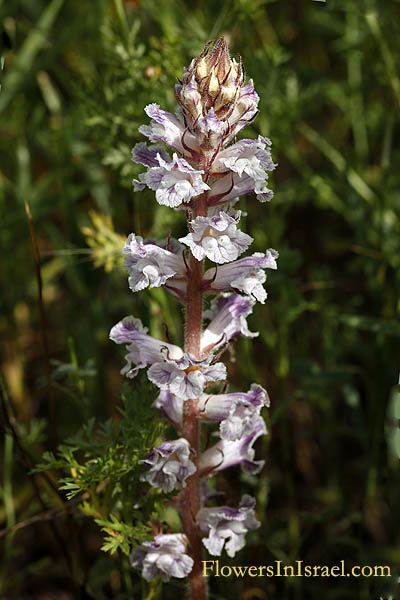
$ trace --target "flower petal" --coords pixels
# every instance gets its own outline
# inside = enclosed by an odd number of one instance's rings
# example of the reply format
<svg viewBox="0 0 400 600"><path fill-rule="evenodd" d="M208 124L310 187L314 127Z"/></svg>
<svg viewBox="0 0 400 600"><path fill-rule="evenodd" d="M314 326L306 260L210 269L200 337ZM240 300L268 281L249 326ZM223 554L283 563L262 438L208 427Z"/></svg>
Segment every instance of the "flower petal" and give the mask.
<svg viewBox="0 0 400 600"><path fill-rule="evenodd" d="M143 459L138 462L149 467L147 471L141 475L140 480L148 482L151 486L161 488L166 494L176 489L180 489L186 487L186 479L192 475L196 471L196 467L190 459L190 447L188 442L184 437L177 440L164 442L160 447L154 449Z"/></svg>
<svg viewBox="0 0 400 600"><path fill-rule="evenodd" d="M246 337L257 337L259 332L251 332L248 328L246 318L250 314L255 303L254 299L250 297L244 297L238 294L232 293L226 293L213 300L210 310L204 312L204 319L211 319L208 326L203 332L201 340L201 347L204 352L214 350L224 343L228 342L234 337L238 335L243 335Z"/></svg>
<svg viewBox="0 0 400 600"><path fill-rule="evenodd" d="M142 569L142 575L147 582L159 577L164 581L168 581L170 577L184 578L191 572L194 562L192 558L187 554L188 540L184 534L160 534L155 537L153 541L146 541L135 549L131 556L131 563L133 567Z"/></svg>
<svg viewBox="0 0 400 600"><path fill-rule="evenodd" d="M170 279L175 277L184 278L186 271L186 267L182 256L183 248L181 245L182 250L177 249L178 254L165 249L155 244L144 241L141 237L130 233L122 251L125 257L124 264L129 273L129 287L134 292L142 290L146 288L159 287L163 285Z"/></svg>
<svg viewBox="0 0 400 600"><path fill-rule="evenodd" d="M260 411L263 406L269 406L269 399L266 390L261 386L257 384L253 384L248 392L237 392L225 394L209 395L203 395L200 400L199 405L199 412L200 418L213 421L221 421L220 426L220 438L228 440L235 441L252 432L257 425Z"/></svg>
<svg viewBox="0 0 400 600"><path fill-rule="evenodd" d="M169 161L171 160L169 155L165 150L163 146L158 144L149 146L144 142L141 142L136 144L132 150L132 158L133 162L149 167L156 167L160 165L157 159L158 153L164 160Z"/></svg>
<svg viewBox="0 0 400 600"><path fill-rule="evenodd" d="M203 180L202 176L203 171L194 169L185 159L179 158L175 152L172 161L168 162L157 152L156 159L159 166L150 167L147 172L139 176L139 182L134 183L138 189L144 184L156 192L156 199L159 204L175 208L182 204L190 202L191 198L199 195L210 188Z"/></svg>
<svg viewBox="0 0 400 600"><path fill-rule="evenodd" d="M232 558L245 544L245 536L247 532L256 529L260 526L260 522L256 520L254 512L255 500L247 495L243 497L238 509L233 509L227 506L211 508L202 508L197 514L196 519L200 529L209 536L201 541L212 555L220 556L224 545L228 555Z"/></svg>
<svg viewBox="0 0 400 600"><path fill-rule="evenodd" d="M127 364L121 372L131 378L135 377L139 369L144 368L162 359L164 350L168 352L170 356L176 359L180 359L183 355L183 351L177 346L155 339L147 334L147 328L144 327L139 319L130 316L125 318L112 328L110 334L110 339L119 344L126 343L128 352L126 357Z"/></svg>
<svg viewBox="0 0 400 600"><path fill-rule="evenodd" d="M212 470L217 471L236 465L240 465L243 470L254 474L260 471L264 464L264 460L258 461L253 460L255 453L253 446L258 437L267 433L266 427L263 419L259 416L254 424L252 432L245 435L240 439L233 441L223 439L212 447L207 450L200 456L199 469L206 471Z"/></svg>
<svg viewBox="0 0 400 600"><path fill-rule="evenodd" d="M220 214L210 217L205 217L199 216L190 222L192 230L188 235L180 239L181 242L189 246L193 255L197 260L201 260L206 257L219 264L229 262L236 259L240 254L246 250L253 240L253 238L237 229L237 225L241 214L239 210L233 216L220 210Z"/></svg>
<svg viewBox="0 0 400 600"><path fill-rule="evenodd" d="M208 291L218 291L227 290L232 288L251 296L263 304L267 297L267 293L263 287L266 277L264 270L268 268L273 269L277 269L277 263L278 253L272 249L268 249L265 254L261 253L255 253L252 255L224 265L208 269L204 276L204 280L209 282Z"/></svg>
<svg viewBox="0 0 400 600"><path fill-rule="evenodd" d="M219 381L226 378L226 366L222 363L210 364L212 357L211 355L204 360L196 361L187 353L179 360L168 359L164 352L164 362L156 362L148 369L148 377L150 381L159 387L161 391L169 392L185 400L198 398L202 395L205 384L209 382Z"/></svg>

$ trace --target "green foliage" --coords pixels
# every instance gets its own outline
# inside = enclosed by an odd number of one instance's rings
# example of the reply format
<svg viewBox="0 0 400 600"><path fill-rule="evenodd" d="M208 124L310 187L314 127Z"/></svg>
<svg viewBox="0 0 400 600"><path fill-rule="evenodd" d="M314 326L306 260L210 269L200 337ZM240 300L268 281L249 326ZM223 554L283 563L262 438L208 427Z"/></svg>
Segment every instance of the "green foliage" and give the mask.
<svg viewBox="0 0 400 600"><path fill-rule="evenodd" d="M101 549L105 552L110 552L110 554L114 554L119 548L125 555L129 555L131 549L130 544L133 540L141 542L147 538L143 535L144 528L143 525L140 527L134 527L120 521L115 515L111 515L111 521L96 519L96 523L101 527L104 533L109 534L104 538L104 543Z"/></svg>
<svg viewBox="0 0 400 600"><path fill-rule="evenodd" d="M157 516L160 511L160 499L172 497L149 488L148 484L140 481L141 466L140 461L154 447L160 443L167 427L166 423L160 420L151 407L154 389L145 379L145 375L139 375L133 386L125 383L121 397L122 403L119 422L112 419L98 425L94 417L75 434L67 439L59 448L56 456L51 452L44 452L41 462L31 472L38 473L45 471L60 470L67 474L59 478L60 489L65 490L67 498L71 500L79 495L82 501L79 508L83 514L94 519L105 534L102 550L114 554L119 548L125 555L129 555L133 545L140 543L151 536L150 520L157 521Z"/></svg>

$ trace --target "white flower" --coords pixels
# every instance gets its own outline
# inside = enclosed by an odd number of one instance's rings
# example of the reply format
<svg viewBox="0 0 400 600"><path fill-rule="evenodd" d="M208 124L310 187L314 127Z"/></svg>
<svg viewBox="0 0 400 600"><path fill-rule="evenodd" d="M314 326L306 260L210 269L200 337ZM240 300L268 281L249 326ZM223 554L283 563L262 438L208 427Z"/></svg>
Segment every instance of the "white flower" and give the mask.
<svg viewBox="0 0 400 600"><path fill-rule="evenodd" d="M245 546L245 536L248 531L255 530L260 526L260 522L255 519L254 512L255 500L249 496L244 495L238 509L234 509L230 507L226 506L211 508L202 508L197 514L196 518L200 528L204 533L208 534L208 538L203 538L203 543L211 555L220 556L225 545L228 556L232 557Z"/></svg>
<svg viewBox="0 0 400 600"><path fill-rule="evenodd" d="M147 582L159 577L165 582L171 577L184 578L191 572L194 562L192 558L187 554L188 540L184 534L162 534L156 536L153 541L146 541L135 549L131 556L131 563L133 567L142 569L142 575Z"/></svg>
<svg viewBox="0 0 400 600"><path fill-rule="evenodd" d="M182 280L185 276L186 268L182 255L183 249L180 253L179 246L174 253L157 245L145 241L140 237L132 233L129 235L122 251L125 257L124 265L129 273L129 287L134 292L142 290L146 288L159 287L166 284L168 280L175 277Z"/></svg>
<svg viewBox="0 0 400 600"><path fill-rule="evenodd" d="M210 319L210 323L204 331L201 340L201 348L204 353L208 352L231 340L234 336L241 335L248 337L257 337L259 332L251 332L248 327L246 319L252 311L255 301L252 297L244 297L238 294L232 293L224 293L212 301L210 310L204 312L204 318Z"/></svg>
<svg viewBox="0 0 400 600"><path fill-rule="evenodd" d="M265 269L276 269L278 254L274 249L268 249L265 254L261 253L255 253L251 256L245 257L231 263L208 269L204 276L204 280L209 282L207 291L218 291L227 290L232 288L251 296L263 304L268 296L262 284L266 281Z"/></svg>
<svg viewBox="0 0 400 600"><path fill-rule="evenodd" d="M192 198L197 196L210 188L202 179L203 171L194 169L185 159L179 158L175 152L173 155L173 159L170 163L163 159L161 155L157 152L156 159L159 166L150 167L146 172L139 175L139 180L134 180L134 190L139 191L143 189L145 185L156 192L156 199L159 204L175 208L181 205L182 203L187 204Z"/></svg>
<svg viewBox="0 0 400 600"><path fill-rule="evenodd" d="M206 257L219 264L229 262L234 260L243 252L247 249L253 240L253 238L237 229L237 225L240 219L241 212L237 211L233 217L222 211L219 214L211 217L203 217L199 216L190 222L192 232L179 240L183 243L189 246L194 257L198 260L202 260Z"/></svg>
<svg viewBox="0 0 400 600"><path fill-rule="evenodd" d="M186 486L186 479L192 475L196 471L196 467L190 459L190 447L188 442L184 437L173 441L166 441L157 448L153 449L144 459L138 462L149 466L149 469L141 475L140 480L148 482L151 486L161 488L164 492L168 493L175 489L180 489Z"/></svg>
<svg viewBox="0 0 400 600"><path fill-rule="evenodd" d="M158 386L160 390L169 392L185 400L198 398L203 392L206 383L219 381L226 379L226 367L222 362L211 364L212 358L211 354L205 360L195 360L187 353L179 360L175 360L170 358L167 351L163 354L164 362L156 362L148 369L148 377L151 382Z"/></svg>
<svg viewBox="0 0 400 600"><path fill-rule="evenodd" d="M128 352L126 356L127 365L120 372L131 378L135 377L139 369L149 367L147 374L149 380L159 387L161 391L169 392L178 396L183 399L198 398L202 393L206 383L219 381L226 379L226 367L222 362L212 364L213 357L211 354L203 360L196 360L178 346L158 340L147 334L147 328L143 327L141 321L131 316L125 318L111 329L110 338L117 344L126 343Z"/></svg>
<svg viewBox="0 0 400 600"><path fill-rule="evenodd" d="M254 429L258 424L260 411L263 406L269 406L269 399L266 390L261 386L257 384L252 384L249 392L235 392L226 394L208 395L204 394L201 398L199 404L199 412L202 418L213 421L220 421L220 435L221 439L233 441L238 440L244 436L252 433Z"/></svg>
<svg viewBox="0 0 400 600"><path fill-rule="evenodd" d="M148 116L152 119L150 125L142 125L138 131L154 142L163 142L173 148L184 156L190 158L192 154L187 147L194 148L198 146L196 138L191 133L185 133L185 125L178 119L170 113L161 109L155 102L146 106L144 110Z"/></svg>
<svg viewBox="0 0 400 600"><path fill-rule="evenodd" d="M275 169L276 165L272 160L271 154L269 149L271 142L267 137L259 136L257 140L249 139L241 140L220 151L213 163L213 173L221 173L231 171L235 172L240 176L246 174L256 180L266 180L267 176L266 171L271 171Z"/></svg>
<svg viewBox="0 0 400 600"><path fill-rule="evenodd" d="M110 334L110 339L119 344L126 343L128 352L126 356L127 365L120 372L130 378L135 377L138 371L163 359L163 351L167 352L170 359L181 359L184 353L180 347L158 340L147 334L148 328L144 327L139 319L130 316L125 318L112 328Z"/></svg>
<svg viewBox="0 0 400 600"><path fill-rule="evenodd" d="M259 136L257 140L244 139L220 151L213 162L213 174L220 176L212 186L208 199L210 205L220 204L232 201L240 196L255 193L261 202L269 201L274 193L267 187L268 179L267 172L275 169L276 165L272 160L270 150L271 141L267 137Z"/></svg>
<svg viewBox="0 0 400 600"><path fill-rule="evenodd" d="M243 470L254 474L260 471L264 465L264 461L254 461L255 452L253 446L258 437L267 433L266 427L264 421L261 416L257 416L253 425L252 431L243 435L241 438L233 441L222 439L216 444L204 452L200 457L199 466L199 470L206 472L213 471L217 471L237 465L241 465Z"/></svg>
<svg viewBox="0 0 400 600"><path fill-rule="evenodd" d="M266 180L260 180L256 181L248 175L244 174L240 176L236 173L229 173L212 185L208 198L209 206L228 203L237 200L239 197L255 193L261 202L269 201L273 196L273 192L266 186Z"/></svg>

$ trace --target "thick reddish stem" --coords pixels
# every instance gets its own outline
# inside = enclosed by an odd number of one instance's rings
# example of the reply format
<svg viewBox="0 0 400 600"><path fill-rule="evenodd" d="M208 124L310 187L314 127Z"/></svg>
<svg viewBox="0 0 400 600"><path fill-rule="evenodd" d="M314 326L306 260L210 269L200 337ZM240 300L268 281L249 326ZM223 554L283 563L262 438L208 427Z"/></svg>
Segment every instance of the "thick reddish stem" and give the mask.
<svg viewBox="0 0 400 600"><path fill-rule="evenodd" d="M200 346L202 330L202 314L203 298L202 289L203 261L199 261L191 254L190 261L190 278L187 285L187 300L185 330L185 350L196 358L200 358Z"/></svg>
<svg viewBox="0 0 400 600"><path fill-rule="evenodd" d="M200 488L200 479L197 472L188 479L186 487L182 493L182 519L184 531L189 541L191 555L194 561L194 566L189 576L190 600L207 600L208 595L206 579L203 575L202 560L202 547L201 534L195 520L196 514L201 509ZM189 353L195 358L201 359L200 343L201 345L203 296L202 289L203 261L197 261L191 254L190 265L190 276L187 287L187 301L185 331L185 351ZM193 455L192 459L197 468L200 451L200 425L196 415L198 399L192 399L185 402L183 420L183 435L189 442ZM205 196L200 196L194 203L194 217L207 215L207 201Z"/></svg>
<svg viewBox="0 0 400 600"><path fill-rule="evenodd" d="M187 486L183 492L182 503L182 519L184 531L189 541L190 553L194 561L194 566L189 576L190 596L190 600L207 600L207 586L205 577L203 576L202 561L203 557L201 535L195 520L196 514L201 509L200 490L200 479L196 472L192 477L187 480ZM194 455L192 459L197 468L198 457L200 450L200 429L198 421L195 415L197 400L188 400L185 404L183 431L183 436L188 440Z"/></svg>

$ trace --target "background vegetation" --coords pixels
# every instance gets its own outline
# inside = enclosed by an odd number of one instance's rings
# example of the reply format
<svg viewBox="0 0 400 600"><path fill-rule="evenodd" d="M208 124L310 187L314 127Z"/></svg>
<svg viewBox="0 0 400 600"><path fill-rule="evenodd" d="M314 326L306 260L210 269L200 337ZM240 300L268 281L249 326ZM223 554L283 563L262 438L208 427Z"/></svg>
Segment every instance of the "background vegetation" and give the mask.
<svg viewBox="0 0 400 600"><path fill-rule="evenodd" d="M232 385L245 390L252 381L261 383L270 391L269 436L257 449L268 463L259 477L244 477L236 469L219 477L228 503L235 503L245 490L257 496L262 528L249 537L249 544L235 559L221 558L222 564L266 564L303 560L305 564L392 565L393 579L211 579L212 599L376 599L398 595L400 552L399 420L400 416L399 370L400 196L399 102L399 0L316 1L218 0L146 0L81 2L76 0L0 0L4 66L0 99L0 199L2 411L1 539L0 598L11 600L158 598L158 587L143 587L128 565L129 544L148 532L135 526L135 502L142 492L133 472L136 461L153 441L144 427L154 393L143 381L124 388L120 373L124 353L107 339L111 326L128 313L141 317L155 335L165 335L165 324L175 342L181 339L181 311L160 292L131 295L121 263L120 247L131 230L146 237L185 231L182 216L158 206L149 191L133 196L130 181L139 170L130 160L130 149L141 137L137 127L147 119L142 108L152 101L174 110L174 80L208 40L224 33L234 55L240 54L261 98L259 116L246 136L268 135L273 140L273 157L279 164L271 182L276 196L268 207L248 198L246 230L255 238L254 250L279 249L279 271L268 276L268 304L257 307L250 323L261 337L235 343L229 369ZM164 587L164 599L184 596L182 584L174 582ZM41 455L69 439L60 456ZM175 516L166 513L162 519L173 529ZM158 496L150 497L149 514L158 506ZM35 473L31 469L41 461L51 466ZM41 276L42 304L38 292L38 265ZM160 423L151 435L160 435L164 426ZM60 476L68 490L59 491Z"/></svg>

